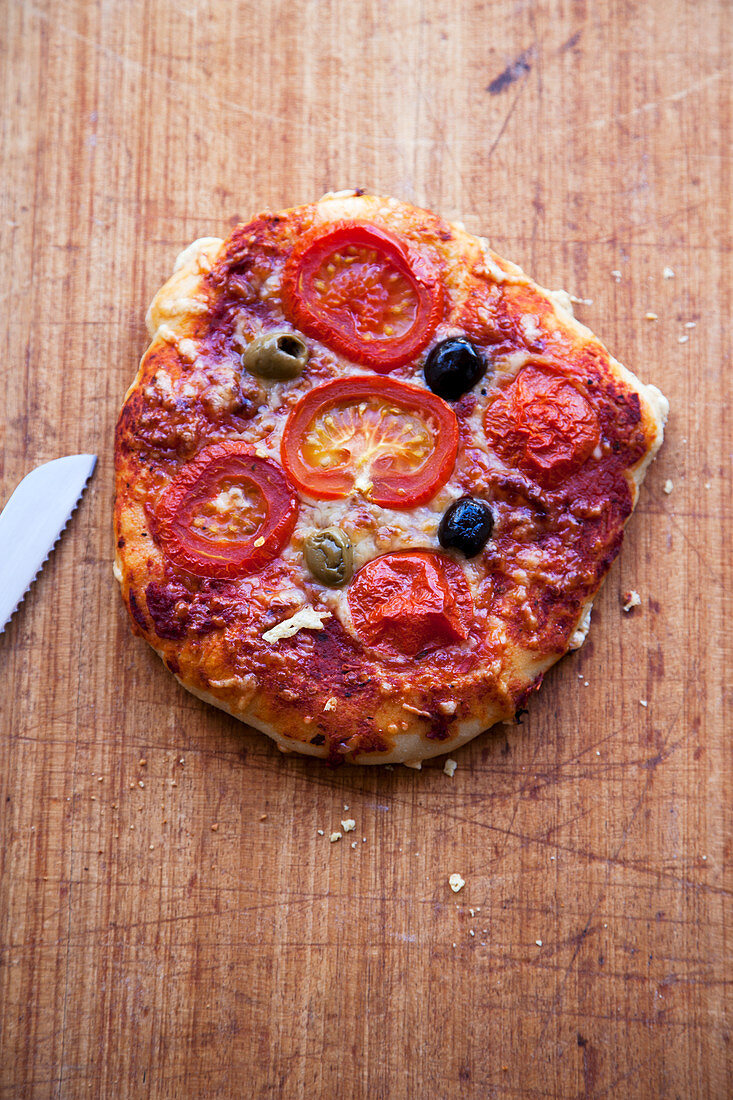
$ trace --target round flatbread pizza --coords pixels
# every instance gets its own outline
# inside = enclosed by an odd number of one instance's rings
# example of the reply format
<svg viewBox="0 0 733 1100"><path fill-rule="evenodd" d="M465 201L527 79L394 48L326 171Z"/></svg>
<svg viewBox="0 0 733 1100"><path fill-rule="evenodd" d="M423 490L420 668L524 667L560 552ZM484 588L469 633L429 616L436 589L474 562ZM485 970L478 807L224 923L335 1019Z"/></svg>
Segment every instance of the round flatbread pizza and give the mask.
<svg viewBox="0 0 733 1100"><path fill-rule="evenodd" d="M544 290L461 226L397 200L349 191L236 226L226 240L203 237L185 250L148 310L149 346L123 405L116 431L115 571L135 630L151 644L184 687L273 738L281 749L358 764L419 761L452 750L521 708L548 668L586 636L592 600L618 551L648 464L661 444L668 403L656 387L642 384L574 317L568 295Z"/></svg>

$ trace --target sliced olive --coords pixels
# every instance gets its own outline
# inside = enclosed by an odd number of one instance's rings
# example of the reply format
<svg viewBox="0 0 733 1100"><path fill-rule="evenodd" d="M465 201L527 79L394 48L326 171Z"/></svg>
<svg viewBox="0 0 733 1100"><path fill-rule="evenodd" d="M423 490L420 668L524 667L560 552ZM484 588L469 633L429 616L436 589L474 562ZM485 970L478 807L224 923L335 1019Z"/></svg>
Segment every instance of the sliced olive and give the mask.
<svg viewBox="0 0 733 1100"><path fill-rule="evenodd" d="M323 584L333 587L341 586L352 578L353 570L353 552L351 540L343 530L337 527L329 527L313 533L304 541L304 555L307 566L314 577Z"/></svg>
<svg viewBox="0 0 733 1100"><path fill-rule="evenodd" d="M485 501L467 496L456 501L447 509L442 518L438 530L439 543L444 547L458 550L467 558L475 557L485 546L493 531L494 521L491 509Z"/></svg>
<svg viewBox="0 0 733 1100"><path fill-rule="evenodd" d="M440 397L448 401L456 401L472 388L486 372L486 365L470 341L464 338L450 338L436 344L431 350L427 358L424 369L425 380L429 388Z"/></svg>
<svg viewBox="0 0 733 1100"><path fill-rule="evenodd" d="M262 334L249 343L242 353L242 364L249 373L260 377L276 381L291 379L300 374L308 361L309 355L308 349L303 339L297 334L290 331L276 330Z"/></svg>

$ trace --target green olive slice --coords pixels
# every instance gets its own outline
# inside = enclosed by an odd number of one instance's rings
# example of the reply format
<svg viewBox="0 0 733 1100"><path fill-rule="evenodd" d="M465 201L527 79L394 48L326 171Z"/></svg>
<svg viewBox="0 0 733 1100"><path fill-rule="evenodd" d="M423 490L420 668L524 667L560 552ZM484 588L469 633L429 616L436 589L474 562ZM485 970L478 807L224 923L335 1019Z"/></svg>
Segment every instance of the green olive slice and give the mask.
<svg viewBox="0 0 733 1100"><path fill-rule="evenodd" d="M303 339L296 333L286 330L274 330L261 335L248 344L241 356L243 367L251 374L275 381L280 381L295 378L302 372L309 358L309 351Z"/></svg>
<svg viewBox="0 0 733 1100"><path fill-rule="evenodd" d="M331 587L338 587L349 581L353 574L353 552L351 540L343 530L337 527L329 527L313 533L306 538L304 544L304 557L311 574L321 583Z"/></svg>

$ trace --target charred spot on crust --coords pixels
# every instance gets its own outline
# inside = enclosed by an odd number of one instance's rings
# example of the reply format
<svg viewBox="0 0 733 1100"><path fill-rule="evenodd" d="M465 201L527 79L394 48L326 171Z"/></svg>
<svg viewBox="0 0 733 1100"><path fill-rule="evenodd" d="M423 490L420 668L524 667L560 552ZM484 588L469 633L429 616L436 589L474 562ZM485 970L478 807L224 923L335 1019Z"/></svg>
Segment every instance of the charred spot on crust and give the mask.
<svg viewBox="0 0 733 1100"><path fill-rule="evenodd" d="M186 620L188 616L188 609L184 602L187 591L181 587L176 590L170 585L163 586L155 582L149 582L145 592L146 602L155 630L159 637L172 640L180 640L186 634Z"/></svg>
<svg viewBox="0 0 733 1100"><path fill-rule="evenodd" d="M130 589L128 595L130 612L133 619L136 624L142 632L146 632L148 628L147 621L143 612L132 589Z"/></svg>

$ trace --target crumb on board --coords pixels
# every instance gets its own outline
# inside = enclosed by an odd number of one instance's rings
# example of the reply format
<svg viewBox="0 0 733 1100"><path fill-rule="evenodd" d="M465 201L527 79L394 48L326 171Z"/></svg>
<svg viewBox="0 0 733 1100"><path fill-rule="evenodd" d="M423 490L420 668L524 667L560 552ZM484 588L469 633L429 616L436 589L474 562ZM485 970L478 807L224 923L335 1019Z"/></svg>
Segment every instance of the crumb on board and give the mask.
<svg viewBox="0 0 733 1100"><path fill-rule="evenodd" d="M673 269L669 266L665 266L663 270L663 278L668 280L675 277L675 273Z"/></svg>
<svg viewBox="0 0 733 1100"><path fill-rule="evenodd" d="M541 939L537 939L535 942L535 944L539 947L541 947L543 945L543 941Z"/></svg>
<svg viewBox="0 0 733 1100"><path fill-rule="evenodd" d="M623 593L623 612L629 612L633 608L641 605L641 598L639 594L636 590L629 590Z"/></svg>
<svg viewBox="0 0 733 1100"><path fill-rule="evenodd" d="M622 277L622 273L619 269L615 269L610 272L611 276L616 283L620 282Z"/></svg>
<svg viewBox="0 0 733 1100"><path fill-rule="evenodd" d="M448 877L449 886L454 893L458 893L465 885L465 881L459 873L453 873Z"/></svg>
<svg viewBox="0 0 733 1100"><path fill-rule="evenodd" d="M357 842L355 841L354 840L351 844L351 848L354 849L358 848L357 847Z"/></svg>
<svg viewBox="0 0 733 1100"><path fill-rule="evenodd" d="M686 333L681 335L678 338L678 343L683 344L689 341L689 334Z"/></svg>
<svg viewBox="0 0 733 1100"><path fill-rule="evenodd" d="M456 761L451 758L445 761L443 768L443 772L448 776L452 778L454 775L458 765Z"/></svg>
<svg viewBox="0 0 733 1100"><path fill-rule="evenodd" d="M139 767L143 767L147 766L147 759L143 757L144 758L140 758L138 763Z"/></svg>
<svg viewBox="0 0 733 1100"><path fill-rule="evenodd" d="M658 320L658 313L651 311L647 311L645 314L645 320L650 321L654 321Z"/></svg>
<svg viewBox="0 0 733 1100"><path fill-rule="evenodd" d="M672 493L674 486L672 479L667 479L664 484L663 489L664 493L668 495Z"/></svg>
<svg viewBox="0 0 733 1100"><path fill-rule="evenodd" d="M422 770L422 761L404 761L404 766L416 770ZM389 768L389 765L385 766Z"/></svg>
<svg viewBox="0 0 733 1100"><path fill-rule="evenodd" d="M219 827L218 823L213 823L211 826L211 831L214 832L218 831Z"/></svg>
<svg viewBox="0 0 733 1100"><path fill-rule="evenodd" d="M645 699L640 699L639 701L641 706L645 708L649 707L648 706L648 701Z"/></svg>
<svg viewBox="0 0 733 1100"><path fill-rule="evenodd" d="M330 834L330 843L334 843L338 841L342 838L342 833L339 831L335 831Z"/></svg>
<svg viewBox="0 0 733 1100"><path fill-rule="evenodd" d="M322 829L318 829L316 833L320 836L324 836L324 830Z"/></svg>
<svg viewBox="0 0 733 1100"><path fill-rule="evenodd" d="M344 833L347 833L355 830L356 824L355 819L346 819L341 821L341 825Z"/></svg>

